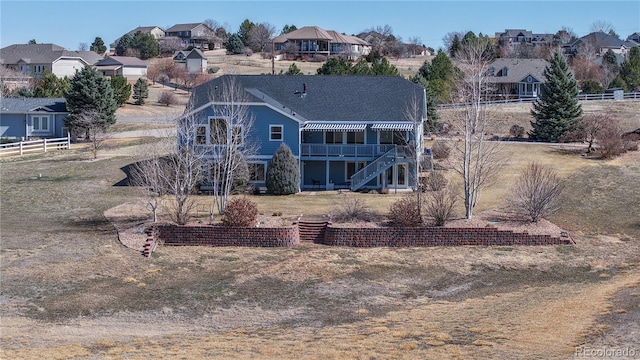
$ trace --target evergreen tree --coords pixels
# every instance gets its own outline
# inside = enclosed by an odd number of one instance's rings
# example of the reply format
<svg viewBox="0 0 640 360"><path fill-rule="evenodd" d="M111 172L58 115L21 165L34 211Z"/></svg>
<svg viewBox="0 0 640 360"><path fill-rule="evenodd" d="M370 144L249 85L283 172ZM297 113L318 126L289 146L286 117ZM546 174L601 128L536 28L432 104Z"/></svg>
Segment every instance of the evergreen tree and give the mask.
<svg viewBox="0 0 640 360"><path fill-rule="evenodd" d="M70 85L69 89L65 95L68 110L70 114L67 118L66 123L69 128L73 130L81 128L86 128L82 123L85 117L85 113L92 113L96 115L94 120L98 126L104 129L116 122L115 112L118 107L109 81L102 76L98 71L89 66L86 66L78 71L70 81Z"/></svg>
<svg viewBox="0 0 640 360"><path fill-rule="evenodd" d="M398 70L394 65L390 64L386 58L382 58L381 60L375 61L372 63L371 70L372 75L392 75L399 76L400 74Z"/></svg>
<svg viewBox="0 0 640 360"><path fill-rule="evenodd" d="M33 93L33 97L49 98L59 98L64 97L65 92L69 90L69 81L66 77L64 78L59 78L54 74L48 71L44 71L44 75L35 85Z"/></svg>
<svg viewBox="0 0 640 360"><path fill-rule="evenodd" d="M454 35L451 45L448 50L449 54L449 56L454 59L461 46L460 40L458 34Z"/></svg>
<svg viewBox="0 0 640 360"><path fill-rule="evenodd" d="M276 195L285 195L294 194L299 191L300 181L300 176L298 164L291 150L287 145L283 143L273 156L267 168L266 181L266 186L269 193Z"/></svg>
<svg viewBox="0 0 640 360"><path fill-rule="evenodd" d="M95 52L99 54L104 54L106 51L106 47L102 38L100 37L96 37L94 41L90 46L90 50Z"/></svg>
<svg viewBox="0 0 640 360"><path fill-rule="evenodd" d="M144 105L145 101L148 97L148 87L147 82L144 78L139 78L133 87L133 96L132 96L135 101L136 106L137 105Z"/></svg>
<svg viewBox="0 0 640 360"><path fill-rule="evenodd" d="M139 52L140 59L144 60L158 56L159 52L159 44L155 37L149 33L145 33L138 31L134 34L131 47Z"/></svg>
<svg viewBox="0 0 640 360"><path fill-rule="evenodd" d="M620 76L624 81L626 85L625 90L636 90L640 85L640 47L632 47L630 51L627 59L621 64L620 71Z"/></svg>
<svg viewBox="0 0 640 360"><path fill-rule="evenodd" d="M294 64L296 63L292 63L289 67L285 75L298 75L302 74L301 70Z"/></svg>
<svg viewBox="0 0 640 360"><path fill-rule="evenodd" d="M244 51L244 45L240 37L236 34L232 34L229 38L227 42L226 49L229 52L233 54L242 54Z"/></svg>
<svg viewBox="0 0 640 360"><path fill-rule="evenodd" d="M424 87L426 92L427 108L427 122L424 127L424 132L433 132L438 130L440 126L439 121L439 115L437 112L437 104L438 106L437 98L435 92L431 89L429 81L419 72L419 73L409 79L411 81Z"/></svg>
<svg viewBox="0 0 640 360"><path fill-rule="evenodd" d="M242 42L244 47L245 46L249 46L249 35L251 30L255 25L254 23L247 19L245 19L239 27L238 33L237 34Z"/></svg>
<svg viewBox="0 0 640 360"><path fill-rule="evenodd" d="M540 141L547 142L559 142L565 133L573 130L582 113L582 109L577 97L578 93L577 83L566 62L563 56L556 52L553 56L549 64L544 71L546 82L541 85L541 89L539 101L534 103L531 113L535 120L530 122L533 129L529 134L530 138Z"/></svg>
<svg viewBox="0 0 640 360"><path fill-rule="evenodd" d="M348 75L352 73L351 71L352 63L344 59L335 58L331 58L325 61L321 67L317 69L317 75Z"/></svg>
<svg viewBox="0 0 640 360"><path fill-rule="evenodd" d="M133 41L132 37L126 34L125 35L121 37L118 41L116 45L116 50L115 52L117 56L125 56L127 52L128 49L132 46L133 42Z"/></svg>
<svg viewBox="0 0 640 360"><path fill-rule="evenodd" d="M293 31L297 30L297 28L295 25L291 25L285 24L282 30L281 31L280 35L286 34Z"/></svg>
<svg viewBox="0 0 640 360"><path fill-rule="evenodd" d="M110 82L111 86L113 90L114 96L118 105L119 106L123 106L130 97L131 95L131 86L128 82L126 78L122 76L112 76Z"/></svg>

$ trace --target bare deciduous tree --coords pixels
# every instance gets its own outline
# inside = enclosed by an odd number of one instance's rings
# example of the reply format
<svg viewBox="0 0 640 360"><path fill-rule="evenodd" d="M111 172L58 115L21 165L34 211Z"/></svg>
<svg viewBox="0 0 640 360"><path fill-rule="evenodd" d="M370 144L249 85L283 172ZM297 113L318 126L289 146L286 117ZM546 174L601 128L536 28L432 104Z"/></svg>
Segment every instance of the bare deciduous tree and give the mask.
<svg viewBox="0 0 640 360"><path fill-rule="evenodd" d="M608 33L614 30L613 26L610 22L602 20L597 20L590 25L590 31L593 32L601 32Z"/></svg>
<svg viewBox="0 0 640 360"><path fill-rule="evenodd" d="M498 172L502 163L499 157L499 146L497 142L488 142L487 135L490 119L485 101L492 88L487 71L491 58L484 43L481 41L463 44L456 54L456 62L461 74L456 82L456 102L465 104L455 110L455 117L451 124L462 134L463 139L455 144L453 169L461 176L463 182L465 213L466 219L472 219L473 209L477 204L480 192Z"/></svg>
<svg viewBox="0 0 640 360"><path fill-rule="evenodd" d="M163 204L164 197L167 193L168 184L164 182L171 177L168 175L171 170L168 166L169 164L159 151L163 148L157 142L144 147L141 153L141 159L132 165L130 172L130 184L139 188L145 200L146 206L152 211L153 217L153 222L157 222L158 218L158 210ZM161 141L167 141L164 137Z"/></svg>
<svg viewBox="0 0 640 360"><path fill-rule="evenodd" d="M78 51L87 51L89 48L88 44L86 42L83 42L79 43L78 47Z"/></svg>
<svg viewBox="0 0 640 360"><path fill-rule="evenodd" d="M176 120L176 135L163 143L166 148L164 152L168 154L166 158L166 165L169 171L159 173L165 177L162 181L166 186L166 192L174 198L167 204L172 220L181 225L186 224L190 218L192 209L196 205L193 196L202 180L203 168L205 161L205 153L200 147L196 146L196 135L200 124L196 115L191 111L192 107L188 105L184 115Z"/></svg>
<svg viewBox="0 0 640 360"><path fill-rule="evenodd" d="M76 117L76 125L78 129L83 129L85 132L86 139L91 141L90 149L94 160L97 159L98 150L102 148L109 136L108 135L100 114L96 111L89 110L80 112Z"/></svg>
<svg viewBox="0 0 640 360"><path fill-rule="evenodd" d="M424 212L426 217L432 219L435 226L444 226L446 222L453 216L454 210L457 204L458 198L454 191L449 187L445 187L444 189L436 191L431 191L426 193L426 198L424 202Z"/></svg>
<svg viewBox="0 0 640 360"><path fill-rule="evenodd" d="M563 187L562 182L558 175L550 168L534 162L527 165L518 178L514 187L509 201L509 205L513 211L528 218L531 222L537 222L542 218L551 215L559 209L557 201L562 191Z"/></svg>
<svg viewBox="0 0 640 360"><path fill-rule="evenodd" d="M265 51L265 49L271 42L271 40L276 32L275 26L265 22L266 23L261 23L254 26L249 30L248 37L248 44L253 50L261 52Z"/></svg>
<svg viewBox="0 0 640 360"><path fill-rule="evenodd" d="M615 123L613 119L609 114L605 113L591 113L593 114L588 114L583 117L578 124L579 131L581 131L584 138L588 145L587 154L595 150L594 143L599 136L603 129L610 125L608 124Z"/></svg>
<svg viewBox="0 0 640 360"><path fill-rule="evenodd" d="M211 214L216 207L218 213L224 214L234 182L238 173L246 163L246 159L257 151L257 145L252 135L254 124L254 115L249 110L247 103L251 100L236 77L232 76L224 79L221 88L213 91L209 95L209 101L220 104L213 107L214 117L210 119L208 124L209 136L206 148L209 155L212 159L210 166L210 178L213 198Z"/></svg>
<svg viewBox="0 0 640 360"><path fill-rule="evenodd" d="M168 106L177 104L178 101L176 97L172 92L168 91L163 91L160 95L158 99L158 103Z"/></svg>

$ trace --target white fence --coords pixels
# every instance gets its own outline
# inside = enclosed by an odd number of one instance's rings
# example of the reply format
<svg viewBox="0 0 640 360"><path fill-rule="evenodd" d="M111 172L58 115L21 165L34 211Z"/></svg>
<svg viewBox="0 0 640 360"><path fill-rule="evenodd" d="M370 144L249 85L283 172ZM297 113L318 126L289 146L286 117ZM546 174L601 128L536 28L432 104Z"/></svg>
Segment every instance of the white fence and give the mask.
<svg viewBox="0 0 640 360"><path fill-rule="evenodd" d="M578 95L578 100L582 101L599 100L640 100L640 92L623 93L622 96L613 93L593 94L584 94ZM499 100L494 100L483 102L483 104L490 105L524 103L529 103L538 101L538 97L532 97L530 98L507 99ZM466 105L463 103L456 103L454 104L439 104L437 109L443 109L461 107Z"/></svg>
<svg viewBox="0 0 640 360"><path fill-rule="evenodd" d="M64 138L44 139L36 140L15 142L13 143L0 144L0 156L11 155L21 155L34 152L46 152L50 150L57 150L70 149L70 136Z"/></svg>

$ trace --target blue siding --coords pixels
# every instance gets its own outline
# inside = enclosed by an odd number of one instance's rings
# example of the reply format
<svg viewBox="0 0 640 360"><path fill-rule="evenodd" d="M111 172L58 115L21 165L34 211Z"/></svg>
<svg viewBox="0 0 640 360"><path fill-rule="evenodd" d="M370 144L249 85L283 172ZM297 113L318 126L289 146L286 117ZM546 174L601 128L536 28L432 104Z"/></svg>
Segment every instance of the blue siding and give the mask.
<svg viewBox="0 0 640 360"><path fill-rule="evenodd" d="M249 110L255 117L253 128L249 133L244 135L249 137L251 142L256 143L258 147L256 157L271 157L277 150L284 141L289 146L296 157L299 156L299 123L292 119L265 106L251 106ZM270 125L283 125L283 141L270 141ZM201 123L206 123L208 117L215 115L213 109L209 107L204 110L198 115Z"/></svg>
<svg viewBox="0 0 640 360"><path fill-rule="evenodd" d="M254 127L252 136L256 136L260 143L260 149L257 155L272 156L280 146L282 142L284 142L289 146L296 157L299 156L299 137L300 135L298 122L265 106L251 106L251 110L255 117ZM269 141L270 133L270 125L283 125L283 141Z"/></svg>
<svg viewBox="0 0 640 360"><path fill-rule="evenodd" d="M22 114L2 114L0 117L0 137L5 138L15 138L19 139L22 137L26 137L26 128L25 119L26 115Z"/></svg>
<svg viewBox="0 0 640 360"><path fill-rule="evenodd" d="M68 115L66 114L54 114L43 112L41 113L17 114L4 114L0 115L0 137L5 138L13 138L20 139L24 137L25 139L30 136L35 137L63 137L63 127L65 127L65 120ZM27 123L25 119L29 119L36 115L44 115L49 116L49 131L45 132L34 132L27 134Z"/></svg>

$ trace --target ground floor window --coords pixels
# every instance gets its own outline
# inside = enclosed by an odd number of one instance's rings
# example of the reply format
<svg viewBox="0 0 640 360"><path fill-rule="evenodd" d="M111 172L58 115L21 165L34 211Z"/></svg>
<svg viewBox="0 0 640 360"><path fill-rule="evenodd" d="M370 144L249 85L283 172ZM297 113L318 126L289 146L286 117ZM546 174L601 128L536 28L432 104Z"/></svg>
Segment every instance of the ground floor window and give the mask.
<svg viewBox="0 0 640 360"><path fill-rule="evenodd" d="M49 131L49 116L32 116L32 127L33 131Z"/></svg>
<svg viewBox="0 0 640 360"><path fill-rule="evenodd" d="M266 164L264 163L250 163L248 164L249 172L249 181L252 182L264 182L266 179Z"/></svg>
<svg viewBox="0 0 640 360"><path fill-rule="evenodd" d="M358 162L356 165L356 162L346 162L346 180L349 181L354 174L362 169L366 166L366 162Z"/></svg>

